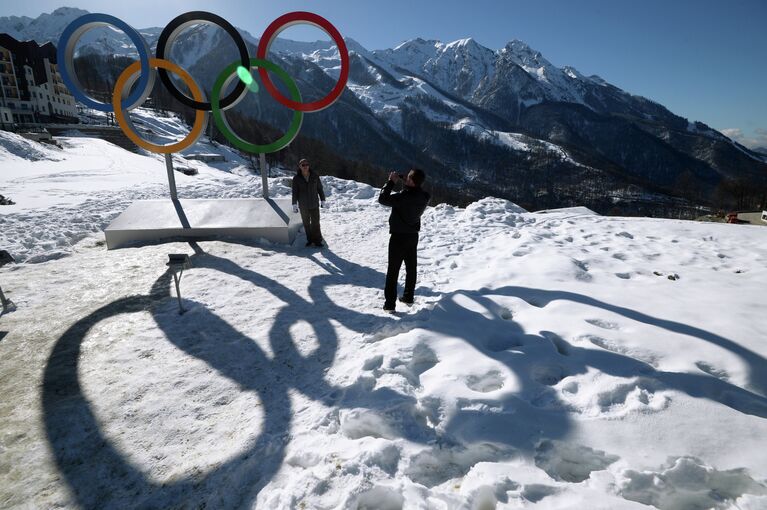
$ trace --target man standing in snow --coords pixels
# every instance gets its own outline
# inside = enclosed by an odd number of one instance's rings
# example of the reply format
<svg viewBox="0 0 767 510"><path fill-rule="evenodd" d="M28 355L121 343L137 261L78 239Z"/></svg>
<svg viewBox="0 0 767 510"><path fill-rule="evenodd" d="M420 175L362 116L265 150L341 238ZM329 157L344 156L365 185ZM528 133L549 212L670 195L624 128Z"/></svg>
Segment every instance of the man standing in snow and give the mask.
<svg viewBox="0 0 767 510"><path fill-rule="evenodd" d="M403 191L392 194L392 189L403 178L395 172L390 172L389 179L382 189L379 196L379 203L393 208L389 219L390 231L390 238L388 252L388 265L385 288L385 301L383 309L389 312L394 312L397 298L397 282L401 265L404 260L406 271L406 279L404 292L399 301L409 305L413 304L416 280L417 250L420 227L420 219L428 204L431 195L420 188L425 180L425 173L419 169L411 169L404 181Z"/></svg>
<svg viewBox="0 0 767 510"><path fill-rule="evenodd" d="M292 201L294 213L300 212L307 239L306 246L312 246L323 247L323 239L321 233L319 207L325 208L325 196L319 175L310 170L310 162L306 159L300 159L299 164L299 170L292 180Z"/></svg>

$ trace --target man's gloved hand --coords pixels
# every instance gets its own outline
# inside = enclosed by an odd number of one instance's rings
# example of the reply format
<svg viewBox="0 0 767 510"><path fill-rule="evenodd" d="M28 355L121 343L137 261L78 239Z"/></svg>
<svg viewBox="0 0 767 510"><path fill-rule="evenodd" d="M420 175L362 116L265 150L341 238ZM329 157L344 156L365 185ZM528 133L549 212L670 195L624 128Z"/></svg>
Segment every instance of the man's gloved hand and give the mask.
<svg viewBox="0 0 767 510"><path fill-rule="evenodd" d="M299 210L298 204L293 204L293 212L298 214Z"/></svg>
<svg viewBox="0 0 767 510"><path fill-rule="evenodd" d="M323 208L327 207L326 206L326 202L325 201L321 201L320 203L320 207Z"/></svg>

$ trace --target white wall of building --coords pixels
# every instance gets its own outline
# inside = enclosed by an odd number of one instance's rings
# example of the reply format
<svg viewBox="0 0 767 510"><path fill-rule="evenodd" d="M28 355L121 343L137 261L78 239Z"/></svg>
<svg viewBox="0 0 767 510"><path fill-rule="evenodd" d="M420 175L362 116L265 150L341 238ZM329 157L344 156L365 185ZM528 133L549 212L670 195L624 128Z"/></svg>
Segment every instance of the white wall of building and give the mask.
<svg viewBox="0 0 767 510"><path fill-rule="evenodd" d="M16 66L11 66L15 83L8 85L0 90L0 123L6 124L35 122L41 116L56 116L77 117L77 111L75 99L64 86L55 64L54 65L46 57L43 62L46 76L46 83L36 83L32 67L28 65L22 66L23 71L30 94L29 100L22 100L19 85L21 77L16 76ZM0 48L6 54L14 54L1 46ZM12 117L11 121L6 120L8 115Z"/></svg>

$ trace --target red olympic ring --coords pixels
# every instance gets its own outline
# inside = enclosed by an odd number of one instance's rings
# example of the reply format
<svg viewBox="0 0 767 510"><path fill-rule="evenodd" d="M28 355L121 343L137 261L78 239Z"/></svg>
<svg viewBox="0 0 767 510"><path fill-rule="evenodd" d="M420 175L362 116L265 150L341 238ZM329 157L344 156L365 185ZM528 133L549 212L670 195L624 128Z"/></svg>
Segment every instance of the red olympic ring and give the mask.
<svg viewBox="0 0 767 510"><path fill-rule="evenodd" d="M349 57L347 48L341 35L335 27L323 17L310 12L296 11L280 16L269 25L261 37L257 51L257 58L266 60L271 44L279 33L293 25L304 23L316 26L326 32L335 42L341 58L341 70L339 78L335 86L330 93L320 100L308 103L294 101L284 96L273 84L266 69L259 66L258 71L265 88L272 97L281 104L291 109L303 112L313 112L321 110L333 104L339 97L345 87L349 72Z"/></svg>

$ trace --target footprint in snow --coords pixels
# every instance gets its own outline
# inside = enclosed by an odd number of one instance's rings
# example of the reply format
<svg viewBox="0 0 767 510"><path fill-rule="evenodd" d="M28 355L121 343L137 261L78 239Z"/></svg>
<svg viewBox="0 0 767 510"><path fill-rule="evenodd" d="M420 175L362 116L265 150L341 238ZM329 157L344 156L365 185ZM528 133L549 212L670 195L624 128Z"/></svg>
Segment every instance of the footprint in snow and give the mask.
<svg viewBox="0 0 767 510"><path fill-rule="evenodd" d="M671 399L665 394L656 392L660 389L660 384L652 379L638 378L635 382L620 384L609 390L599 393L596 400L601 415L624 415L633 411L639 411L645 414L649 412L657 412L667 408Z"/></svg>
<svg viewBox="0 0 767 510"><path fill-rule="evenodd" d="M543 440L537 445L534 459L536 465L555 480L576 483L582 482L590 478L591 472L603 470L621 458L603 451L572 443L552 440Z"/></svg>
<svg viewBox="0 0 767 510"><path fill-rule="evenodd" d="M534 307L539 308L544 308L547 303L543 303L539 301L539 300L535 298L531 298L521 297L522 301L523 300L528 304Z"/></svg>
<svg viewBox="0 0 767 510"><path fill-rule="evenodd" d="M552 486L540 484L530 484L525 486L521 493L521 496L532 503L537 503L547 497L556 494L562 490L562 489Z"/></svg>
<svg viewBox="0 0 767 510"><path fill-rule="evenodd" d="M612 330L616 330L620 329L619 325L616 323L597 318L593 319L586 319L585 321L588 323L603 329Z"/></svg>
<svg viewBox="0 0 767 510"><path fill-rule="evenodd" d="M481 462L497 462L511 458L514 454L511 448L489 443L472 443L465 445L455 445L449 448L444 448L440 445L428 448L411 457L407 463L408 467L404 471L404 475L413 481L429 488L434 487L452 479L464 477L476 465Z"/></svg>
<svg viewBox="0 0 767 510"><path fill-rule="evenodd" d="M541 384L549 386L553 386L560 382L567 375L565 369L561 365L549 364L540 364L532 366L531 370L531 376L533 380Z"/></svg>
<svg viewBox="0 0 767 510"><path fill-rule="evenodd" d="M503 336L499 335L500 336L492 336L485 341L484 345L487 350L493 352L502 352L513 348L522 346L523 344L520 340L512 337Z"/></svg>
<svg viewBox="0 0 767 510"><path fill-rule="evenodd" d="M657 355L650 351L641 349L624 346L615 341L606 339L600 336L587 334L580 337L590 342L594 345L611 352L627 357L632 358L644 364L637 369L642 373L649 373L657 369L659 362Z"/></svg>
<svg viewBox="0 0 767 510"><path fill-rule="evenodd" d="M485 393L491 392L502 388L504 384L504 380L499 371L493 370L481 376L471 375L466 378L466 385L471 389L478 392Z"/></svg>
<svg viewBox="0 0 767 510"><path fill-rule="evenodd" d="M427 345L423 343L419 343L414 348L409 359L393 358L389 364L389 368L384 372L394 373L398 373L407 379L413 386L417 388L421 386L420 377L423 373L434 367L439 361L434 351Z"/></svg>
<svg viewBox="0 0 767 510"><path fill-rule="evenodd" d="M368 370L373 370L377 369L381 367L383 362L383 355L378 355L366 360L363 366L363 370L370 371Z"/></svg>
<svg viewBox="0 0 767 510"><path fill-rule="evenodd" d="M729 381L729 375L727 371L723 369L718 368L711 364L707 362L703 361L699 361L694 364L699 368L699 369L707 374L717 378L724 381Z"/></svg>
<svg viewBox="0 0 767 510"><path fill-rule="evenodd" d="M512 311L505 307L502 307L500 310L499 315L501 319L506 320L511 320L513 317Z"/></svg>
<svg viewBox="0 0 767 510"><path fill-rule="evenodd" d="M548 331L539 331L540 336L552 343L558 354L565 356L569 356L571 352L572 348L571 344L564 339L560 336L555 333Z"/></svg>

